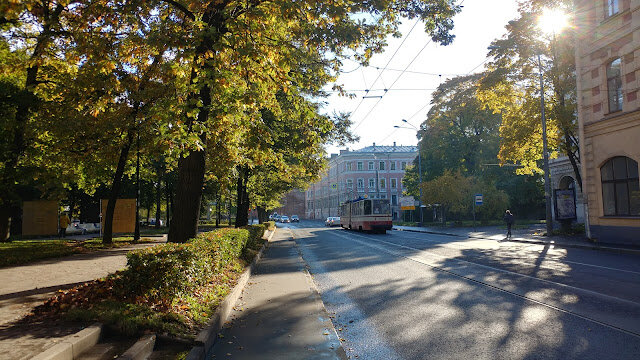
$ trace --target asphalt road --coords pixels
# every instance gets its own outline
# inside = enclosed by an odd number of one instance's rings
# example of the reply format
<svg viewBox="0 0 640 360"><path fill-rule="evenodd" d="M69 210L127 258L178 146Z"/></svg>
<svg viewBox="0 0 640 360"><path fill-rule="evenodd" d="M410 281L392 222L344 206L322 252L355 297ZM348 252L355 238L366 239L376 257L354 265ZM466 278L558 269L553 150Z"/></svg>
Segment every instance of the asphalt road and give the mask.
<svg viewBox="0 0 640 360"><path fill-rule="evenodd" d="M304 222L279 226L289 229L321 293L322 299L343 342L343 346L350 358L373 359L640 359L640 256L585 250L438 235L389 231L385 236L323 227L320 222Z"/></svg>

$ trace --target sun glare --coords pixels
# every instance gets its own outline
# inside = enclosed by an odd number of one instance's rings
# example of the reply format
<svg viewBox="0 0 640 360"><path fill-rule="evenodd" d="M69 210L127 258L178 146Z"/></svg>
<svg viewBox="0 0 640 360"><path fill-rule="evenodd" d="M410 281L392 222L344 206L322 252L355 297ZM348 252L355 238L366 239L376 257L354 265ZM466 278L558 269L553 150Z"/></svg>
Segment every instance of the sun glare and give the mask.
<svg viewBox="0 0 640 360"><path fill-rule="evenodd" d="M545 9L540 17L539 16L538 22L540 29L546 34L550 35L559 33L563 29L568 26L568 15L563 11L559 9Z"/></svg>

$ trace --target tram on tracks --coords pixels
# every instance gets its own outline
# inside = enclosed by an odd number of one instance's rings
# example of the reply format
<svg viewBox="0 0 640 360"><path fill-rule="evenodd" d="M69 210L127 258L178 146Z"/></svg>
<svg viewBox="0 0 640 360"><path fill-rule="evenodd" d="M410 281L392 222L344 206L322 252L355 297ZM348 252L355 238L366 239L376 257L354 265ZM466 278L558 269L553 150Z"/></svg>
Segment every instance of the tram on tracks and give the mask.
<svg viewBox="0 0 640 360"><path fill-rule="evenodd" d="M390 201L387 199L371 199L357 198L359 199L349 200L341 205L341 210L340 223L342 228L363 231L371 231L383 233L392 229L392 219Z"/></svg>

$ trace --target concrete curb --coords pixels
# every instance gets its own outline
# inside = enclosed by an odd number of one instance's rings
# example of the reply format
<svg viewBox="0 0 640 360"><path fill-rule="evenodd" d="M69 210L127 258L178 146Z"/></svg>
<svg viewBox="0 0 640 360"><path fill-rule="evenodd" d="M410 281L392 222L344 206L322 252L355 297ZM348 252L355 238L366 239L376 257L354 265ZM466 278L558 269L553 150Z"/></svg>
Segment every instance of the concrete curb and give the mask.
<svg viewBox="0 0 640 360"><path fill-rule="evenodd" d="M82 353L97 344L100 338L102 331L102 324L96 323L74 334L62 338L61 342L48 349L32 358L32 360L72 360L78 357Z"/></svg>
<svg viewBox="0 0 640 360"><path fill-rule="evenodd" d="M235 304L241 295L257 263L260 259L267 245L266 243L260 250L250 265L243 273L238 280L237 284L221 303L205 328L197 336L195 340L195 345L186 357L186 360L204 360L208 356L210 351L215 344L218 338L217 334L228 320ZM276 231L274 228L267 237L267 241L271 240Z"/></svg>
<svg viewBox="0 0 640 360"><path fill-rule="evenodd" d="M630 249L597 245L583 244L570 244L539 240L517 239L512 238L507 241L544 245L552 245L556 247L569 248L573 248L603 251L624 254L629 254L640 255L640 249ZM479 236L472 236L457 234L443 232L427 231L408 229L400 229L394 228L391 230L433 234L450 236L483 239L487 239L497 241L502 241Z"/></svg>
<svg viewBox="0 0 640 360"><path fill-rule="evenodd" d="M146 335L142 337L132 346L123 354L116 359L118 360L146 360L153 351L155 344L156 337L155 333L150 335Z"/></svg>

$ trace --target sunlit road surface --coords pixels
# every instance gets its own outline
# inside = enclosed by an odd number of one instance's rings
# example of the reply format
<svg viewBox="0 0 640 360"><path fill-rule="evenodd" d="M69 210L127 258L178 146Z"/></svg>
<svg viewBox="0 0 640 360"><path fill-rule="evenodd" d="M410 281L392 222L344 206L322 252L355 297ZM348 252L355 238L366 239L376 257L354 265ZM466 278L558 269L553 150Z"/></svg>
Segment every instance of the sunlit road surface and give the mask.
<svg viewBox="0 0 640 360"><path fill-rule="evenodd" d="M394 231L381 235L323 227L320 222L304 222L284 225L279 231L289 231L307 263L349 357L356 359L640 359L640 256L609 253L590 250L554 248L549 246Z"/></svg>

